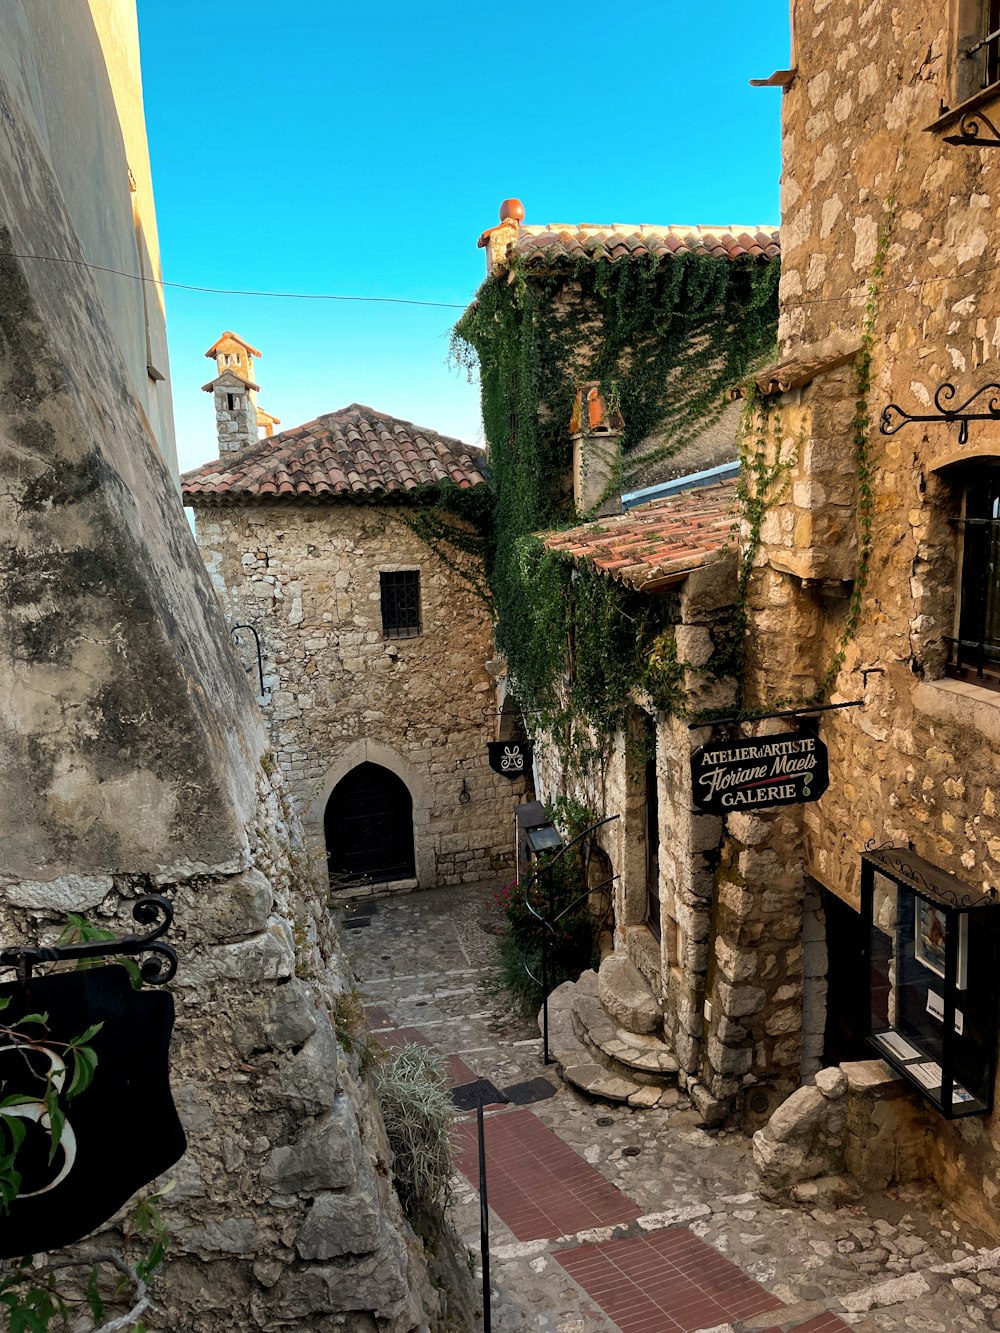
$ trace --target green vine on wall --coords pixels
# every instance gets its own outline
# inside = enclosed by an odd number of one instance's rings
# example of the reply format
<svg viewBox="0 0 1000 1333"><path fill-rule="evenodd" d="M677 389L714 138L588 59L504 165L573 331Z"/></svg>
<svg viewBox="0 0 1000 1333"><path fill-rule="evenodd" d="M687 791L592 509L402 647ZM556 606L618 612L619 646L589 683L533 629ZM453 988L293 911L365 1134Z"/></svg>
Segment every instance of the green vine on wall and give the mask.
<svg viewBox="0 0 1000 1333"><path fill-rule="evenodd" d="M586 380L606 384L624 418L620 482L627 482L678 451L717 419L725 406L724 392L772 350L776 331L778 262L717 259L686 254L664 260L648 255L614 263L585 258L542 268L526 266L515 256L509 270L490 277L456 327L452 355L471 372L478 368L496 504L486 570L492 593L498 646L508 660L512 691L522 707L561 727L567 737L581 719L603 732L619 725L635 693L642 690L673 712L682 707L683 666L677 660L672 627L677 608L673 601L631 592L591 569L545 551L535 533L573 523L569 421L576 388ZM559 698L565 680L569 700Z"/></svg>
<svg viewBox="0 0 1000 1333"><path fill-rule="evenodd" d="M867 286L860 345L854 360L856 399L852 427L853 458L857 479L857 521L858 549L853 582L846 620L838 640L834 656L810 702L822 702L827 698L845 661L847 649L860 625L864 596L870 577L874 508L871 409L869 399L872 375L872 360L883 281L896 212L896 199L890 195L885 201Z"/></svg>
<svg viewBox="0 0 1000 1333"><path fill-rule="evenodd" d="M768 514L782 499L799 456L799 449L784 457L780 412L775 411L774 400L762 393L753 379L742 386L743 408L739 438L740 469L737 481L737 515L732 538L740 544L736 596L725 632L725 638L711 664L716 675L732 677L736 685L736 706L722 711L743 714L747 679L746 661L750 615L749 606L750 584L763 538L763 524Z"/></svg>
<svg viewBox="0 0 1000 1333"><path fill-rule="evenodd" d="M450 480L444 480L413 495L408 504L400 505L396 516L492 610L492 596L485 573L492 541L494 500L489 487L482 484L464 490Z"/></svg>

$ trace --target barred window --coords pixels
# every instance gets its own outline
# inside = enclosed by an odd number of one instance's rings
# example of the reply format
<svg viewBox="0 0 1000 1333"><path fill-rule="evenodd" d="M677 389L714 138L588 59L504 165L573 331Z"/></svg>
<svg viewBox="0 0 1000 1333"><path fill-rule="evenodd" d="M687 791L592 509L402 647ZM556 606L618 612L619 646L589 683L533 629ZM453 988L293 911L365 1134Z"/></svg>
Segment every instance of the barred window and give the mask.
<svg viewBox="0 0 1000 1333"><path fill-rule="evenodd" d="M1000 81L1000 0L957 0L957 39L958 62L955 94L960 102Z"/></svg>
<svg viewBox="0 0 1000 1333"><path fill-rule="evenodd" d="M419 577L419 571L385 571L380 573L381 605L383 632L384 638L408 638L417 636L421 633Z"/></svg>
<svg viewBox="0 0 1000 1333"><path fill-rule="evenodd" d="M948 669L950 675L1000 689L1000 465L987 465L969 471L966 475L963 497L962 515L958 523L961 534L961 562L959 584L959 602L956 636L950 640L951 652Z"/></svg>

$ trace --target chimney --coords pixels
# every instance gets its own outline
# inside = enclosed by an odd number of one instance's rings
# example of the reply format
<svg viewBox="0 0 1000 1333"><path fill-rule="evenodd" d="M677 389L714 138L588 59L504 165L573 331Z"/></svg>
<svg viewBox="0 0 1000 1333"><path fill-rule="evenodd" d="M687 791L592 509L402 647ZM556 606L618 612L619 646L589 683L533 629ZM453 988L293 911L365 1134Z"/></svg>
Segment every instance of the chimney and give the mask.
<svg viewBox="0 0 1000 1333"><path fill-rule="evenodd" d="M487 273L490 277L494 272L506 269L508 257L517 240L521 224L525 215L524 207L520 200L513 198L502 201L499 212L500 224L484 231L477 242L478 247L487 249Z"/></svg>
<svg viewBox="0 0 1000 1333"><path fill-rule="evenodd" d="M225 331L204 355L216 361L217 377L201 388L213 394L220 454L235 452L258 442L258 427L263 426L267 436L273 435L273 426L281 422L258 407L256 399L259 386L254 379L253 360L262 354L231 331Z"/></svg>
<svg viewBox="0 0 1000 1333"><path fill-rule="evenodd" d="M573 443L573 493L578 516L603 517L621 513L620 485L621 435L625 425L617 405L609 410L599 381L582 384L576 394L570 422L570 433Z"/></svg>

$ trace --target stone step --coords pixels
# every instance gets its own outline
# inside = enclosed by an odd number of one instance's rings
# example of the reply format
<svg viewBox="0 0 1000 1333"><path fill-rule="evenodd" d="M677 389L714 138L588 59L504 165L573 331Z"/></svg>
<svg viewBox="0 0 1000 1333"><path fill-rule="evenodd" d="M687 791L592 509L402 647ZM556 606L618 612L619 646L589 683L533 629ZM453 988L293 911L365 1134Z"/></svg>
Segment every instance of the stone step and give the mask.
<svg viewBox="0 0 1000 1333"><path fill-rule="evenodd" d="M572 1015L575 1035L598 1062L610 1073L647 1087L666 1087L676 1085L678 1066L671 1047L659 1038L650 1034L639 1034L620 1028L606 1010L601 1000L597 975L592 970L582 974L575 984L572 1000Z"/></svg>
<svg viewBox="0 0 1000 1333"><path fill-rule="evenodd" d="M549 995L549 1042L550 1054L557 1064L562 1078L590 1098L637 1107L670 1106L676 1104L679 1095L676 1089L645 1085L632 1078L615 1073L596 1060L589 1048L580 1041L575 1032L573 1012L575 985L567 981ZM539 1013L539 1027L543 1023Z"/></svg>

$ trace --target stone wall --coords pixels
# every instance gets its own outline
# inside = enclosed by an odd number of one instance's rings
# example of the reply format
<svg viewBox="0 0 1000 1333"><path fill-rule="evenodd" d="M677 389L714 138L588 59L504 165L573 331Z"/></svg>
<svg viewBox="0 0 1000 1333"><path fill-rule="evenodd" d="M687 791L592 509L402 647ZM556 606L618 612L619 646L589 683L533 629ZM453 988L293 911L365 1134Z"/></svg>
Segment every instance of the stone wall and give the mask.
<svg viewBox="0 0 1000 1333"><path fill-rule="evenodd" d="M996 800L1000 696L974 682L944 679L945 636L954 635L959 554L960 466L980 457L1000 457L1000 425L972 422L967 445L959 444L956 425L914 423L887 437L877 428L883 406L895 402L911 413L928 413L937 385L952 382L959 402L998 375L1000 284L996 275L998 165L994 152L944 143L957 124L926 130L954 100L963 64L943 6L920 0L908 6L799 0L794 4L798 73L782 100L784 133L780 355L818 364L837 360L858 344L881 226L891 213L892 227L877 299L871 385L861 431L870 453L874 501L873 543L860 627L846 647L831 700L864 700L864 706L824 716L820 735L830 748L831 789L819 803L803 808L801 833L805 868L826 888L857 905L861 849L867 840L907 846L978 889L1000 882L1000 816ZM753 697L764 706L777 699L808 697L835 657L858 547L852 510L859 492L853 450L858 382L855 363L848 359L777 400L778 432L797 455L788 490L765 523L762 557L753 589ZM1000 1218L997 1172L1000 1126L996 1114L950 1125L932 1116L930 1155L939 1184L977 1221L995 1230ZM756 884L770 888L769 871Z"/></svg>
<svg viewBox="0 0 1000 1333"><path fill-rule="evenodd" d="M128 934L130 900L154 887L176 904L177 1020L170 1067L190 1150L170 1174L178 1184L164 1205L173 1238L156 1293L165 1311L150 1326L212 1333L239 1328L375 1329L411 1330L437 1320L441 1302L428 1288L421 1248L399 1215L377 1112L338 1040L350 981L301 848L301 835L279 772L267 755L268 743L122 346L128 335L85 266L87 228L66 202L81 185L75 168L61 187L62 148L51 152L37 106L61 107L63 69L14 5L4 9L0 61L0 194L5 200L0 250L0 499L5 537L0 556L0 937L4 944L51 942L71 911ZM88 133L90 209L102 213L110 245L135 246L125 157L100 48L79 26L84 6L59 6L68 30L44 29L85 87L93 115L68 117L58 134ZM67 258L66 265L13 258L38 254ZM20 80L30 70L31 95Z"/></svg>
<svg viewBox="0 0 1000 1333"><path fill-rule="evenodd" d="M577 740L584 750L600 752L602 759L582 768L566 758L549 735L536 738L540 799L551 803L560 795L581 803L597 817L621 816L594 835L619 878L614 886L615 946L632 960L663 1007L663 1031L679 1062L681 1083L699 1084L703 1055L703 1012L711 946L713 889L724 823L717 816L698 813L692 804L690 756L709 733L690 730L686 718L658 711L647 701L633 710L626 728L609 737L584 728ZM706 670L718 632L727 622L735 592L735 558L728 555L687 577L678 589L678 618L675 630L678 658L688 665L683 684L687 713L731 705L733 685ZM658 889L661 925L659 940L647 924L646 763L650 734L654 742L658 827Z"/></svg>
<svg viewBox="0 0 1000 1333"><path fill-rule="evenodd" d="M262 711L275 755L286 775L318 865L325 859L323 815L334 786L356 765L367 760L385 766L403 779L413 799L417 883L423 887L483 881L513 872L513 805L523 797L524 780L512 782L489 769L486 742L496 737L493 682L485 667L492 654L491 623L485 606L466 581L414 533L398 510L373 504L310 506L261 504L198 509L196 521L199 544L218 594L232 622L254 623L262 639L269 702ZM403 569L420 571L421 633L415 638L384 638L382 629L379 573Z"/></svg>
<svg viewBox="0 0 1000 1333"><path fill-rule="evenodd" d="M0 78L5 104L0 119L16 139L19 125L28 125L58 184L58 194L79 247L77 255L102 268L157 279L162 276L143 102L135 0L87 0L68 6L9 0L0 12ZM177 467L162 289L151 282L129 281L110 271L92 271L92 282L128 384L143 408L158 447L172 473ZM20 251L60 257L63 251ZM65 274L67 266L56 262L47 266ZM6 225L13 225L16 208L4 217ZM151 365L159 378L149 376Z"/></svg>

